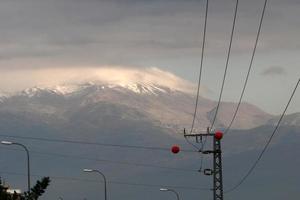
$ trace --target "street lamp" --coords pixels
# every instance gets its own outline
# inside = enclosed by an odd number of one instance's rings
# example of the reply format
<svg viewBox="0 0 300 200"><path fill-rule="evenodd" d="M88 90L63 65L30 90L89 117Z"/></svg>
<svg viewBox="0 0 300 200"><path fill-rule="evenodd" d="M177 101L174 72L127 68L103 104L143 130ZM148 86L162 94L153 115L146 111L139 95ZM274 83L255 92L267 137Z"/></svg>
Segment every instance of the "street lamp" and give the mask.
<svg viewBox="0 0 300 200"><path fill-rule="evenodd" d="M104 174L98 170L90 169L83 169L83 171L88 173L95 172L99 174L103 177L104 181L104 188L105 200L107 200L107 183L106 178Z"/></svg>
<svg viewBox="0 0 300 200"><path fill-rule="evenodd" d="M30 162L29 151L26 146L20 143L13 142L7 141L1 141L1 144L6 145L16 145L20 146L25 149L27 156L27 167L28 181L27 179L28 183L28 192L30 192Z"/></svg>
<svg viewBox="0 0 300 200"><path fill-rule="evenodd" d="M177 199L178 200L180 200L178 192L174 191L176 190L165 188L160 188L160 191L164 192L168 191L166 192L172 192L176 195Z"/></svg>

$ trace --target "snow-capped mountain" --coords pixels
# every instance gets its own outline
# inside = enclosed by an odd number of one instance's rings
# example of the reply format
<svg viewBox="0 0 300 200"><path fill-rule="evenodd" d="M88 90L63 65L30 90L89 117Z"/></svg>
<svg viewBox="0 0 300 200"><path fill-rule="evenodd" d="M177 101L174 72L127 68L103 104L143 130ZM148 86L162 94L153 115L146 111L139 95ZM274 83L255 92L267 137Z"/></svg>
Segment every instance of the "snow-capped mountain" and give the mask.
<svg viewBox="0 0 300 200"><path fill-rule="evenodd" d="M197 172L200 160L198 154L185 152L176 155L166 152L133 148L120 148L114 144L166 148L176 143L184 149L193 149L186 142L182 134L184 128L190 129L194 107L195 96L183 88L178 79L173 77L165 83L163 78L142 80L132 75L130 80L115 81L93 80L85 81L69 84L62 84L33 87L8 95L3 95L3 99L0 103L0 134L1 140L10 140L27 145L30 149L33 163L32 170L35 174L42 174L57 177L64 175L86 178L86 174L80 174L79 169L88 166L100 168L111 178L118 177L119 180L129 180L136 177L132 182L139 182L139 178L147 183L164 183L165 177L175 185L207 185L207 181ZM243 176L246 169L251 165L266 142L273 130L278 118L266 113L254 105L242 103L232 131L222 140L222 149L224 157L224 169L227 177ZM276 135L271 145L272 149L264 159L266 167L262 167L270 177L266 178L261 174L257 174L256 181L251 186L267 185L271 192L274 187L281 188L285 185L275 179L273 174L281 174L282 170L286 172L280 179L288 178L295 181L291 185L297 185L297 178L294 173L299 165L299 161L295 158L299 149L299 128L294 126L285 126L280 128L280 134ZM216 109L216 102L200 96L196 125L196 129L205 129L210 123ZM5 171L19 172L23 168L14 161L24 159L24 152L14 151L6 147L1 150L1 174L5 176ZM216 128L226 127L233 113L236 103L222 102L217 120ZM76 186L62 182L58 196L62 192L72 194L76 191L87 190L91 187L81 183ZM192 169L191 173L187 171L158 168L144 167L137 165L115 165L117 164L132 162L149 163L153 166L168 166L180 169ZM297 124L298 115L285 118L284 125L291 119L292 125ZM61 142L58 140L85 141L91 145ZM204 167L211 167L210 159L205 159ZM236 180L227 178L228 185L234 185ZM119 188L124 190L125 195L129 189L123 185ZM294 162L292 171L290 165L285 164ZM60 183L54 179L52 185ZM205 147L210 148L210 140ZM278 163L278 155L283 162ZM105 145L92 145L93 142ZM60 158L59 154L69 155ZM116 161L114 165L107 160ZM84 159L75 159L76 156ZM109 186L113 189L111 182ZM297 186L295 190L297 195Z"/></svg>
<svg viewBox="0 0 300 200"><path fill-rule="evenodd" d="M0 102L2 102L10 96L10 95L6 93L1 93L0 91Z"/></svg>
<svg viewBox="0 0 300 200"><path fill-rule="evenodd" d="M281 126L296 126L300 127L300 113L291 113L293 114L289 114L285 116L284 117L281 123ZM273 118L267 122L268 125L275 126L277 124L280 117L278 116L277 116Z"/></svg>
<svg viewBox="0 0 300 200"><path fill-rule="evenodd" d="M69 84L59 85L51 87L36 87L25 89L25 90L18 93L17 94L26 96L31 97L37 96L45 92L51 93L64 96L73 95L75 95L79 93L83 90L89 88L95 88L98 90L105 90L109 89L122 91L120 90L127 90L127 92L132 92L138 94L153 95L157 95L160 93L166 93L173 89L157 85L153 83L123 83L115 84L109 83L109 84L98 82L99 83L91 82L86 82L88 83L76 84ZM175 89L172 90L176 91Z"/></svg>
<svg viewBox="0 0 300 200"><path fill-rule="evenodd" d="M65 84L47 87L34 87L23 90L3 99L0 105L0 110L10 110L28 112L35 112L41 114L47 114L58 115L59 117L66 118L68 114L76 110L87 108L96 107L100 104L107 103L111 105L120 105L142 113L151 121L160 126L171 128L177 130L189 127L191 122L194 102L195 97L189 93L184 91L150 82L129 82L111 83L99 81L89 81L89 82L74 84ZM233 127L241 129L248 129L262 125L272 117L255 106L245 103L241 105L241 111ZM214 101L201 97L199 100L199 106L196 129L204 129L210 125L211 117L216 105ZM229 123L228 119L236 104L232 103L224 103L221 107L217 124L218 128L224 127Z"/></svg>

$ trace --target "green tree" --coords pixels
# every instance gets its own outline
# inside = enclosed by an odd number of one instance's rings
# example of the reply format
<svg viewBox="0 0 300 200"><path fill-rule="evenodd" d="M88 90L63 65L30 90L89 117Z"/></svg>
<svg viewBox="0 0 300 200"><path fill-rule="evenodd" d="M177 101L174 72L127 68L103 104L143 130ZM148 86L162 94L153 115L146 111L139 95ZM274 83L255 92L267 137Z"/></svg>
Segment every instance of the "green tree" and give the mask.
<svg viewBox="0 0 300 200"><path fill-rule="evenodd" d="M50 178L49 177L45 177L40 180L40 181L38 180L36 184L33 188L31 188L30 192L25 192L24 195L16 194L18 193L11 194L7 193L7 189L4 185L3 187L1 179L0 177L0 200L36 200L45 193L46 188L49 186L50 182Z"/></svg>
<svg viewBox="0 0 300 200"><path fill-rule="evenodd" d="M45 193L46 188L49 186L50 182L50 178L48 177L43 177L41 181L37 181L36 185L33 188L32 187L30 192L25 193L25 200L36 200Z"/></svg>

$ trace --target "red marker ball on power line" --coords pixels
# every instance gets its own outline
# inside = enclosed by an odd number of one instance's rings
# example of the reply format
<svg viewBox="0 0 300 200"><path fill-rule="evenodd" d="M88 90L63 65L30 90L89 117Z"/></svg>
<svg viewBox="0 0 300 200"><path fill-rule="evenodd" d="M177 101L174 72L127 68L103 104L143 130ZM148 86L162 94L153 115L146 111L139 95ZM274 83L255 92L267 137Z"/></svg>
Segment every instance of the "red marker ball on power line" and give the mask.
<svg viewBox="0 0 300 200"><path fill-rule="evenodd" d="M215 133L215 137L214 135L215 139L220 140L221 140L223 136L223 132L219 131L216 131Z"/></svg>
<svg viewBox="0 0 300 200"><path fill-rule="evenodd" d="M179 153L180 149L180 147L176 145L174 145L174 147L173 145L171 149L172 153L176 154Z"/></svg>

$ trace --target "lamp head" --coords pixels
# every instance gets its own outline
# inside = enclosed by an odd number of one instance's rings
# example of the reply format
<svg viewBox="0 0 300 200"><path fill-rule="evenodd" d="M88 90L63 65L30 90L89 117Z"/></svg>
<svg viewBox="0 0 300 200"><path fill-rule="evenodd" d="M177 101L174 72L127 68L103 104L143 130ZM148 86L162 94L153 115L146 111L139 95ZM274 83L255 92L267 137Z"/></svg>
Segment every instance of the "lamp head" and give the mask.
<svg viewBox="0 0 300 200"><path fill-rule="evenodd" d="M93 172L95 170L89 169L83 169L84 172Z"/></svg>
<svg viewBox="0 0 300 200"><path fill-rule="evenodd" d="M169 191L169 189L165 188L160 188L160 191Z"/></svg>
<svg viewBox="0 0 300 200"><path fill-rule="evenodd" d="M14 142L6 141L1 141L1 144L8 145L12 145L13 143Z"/></svg>

